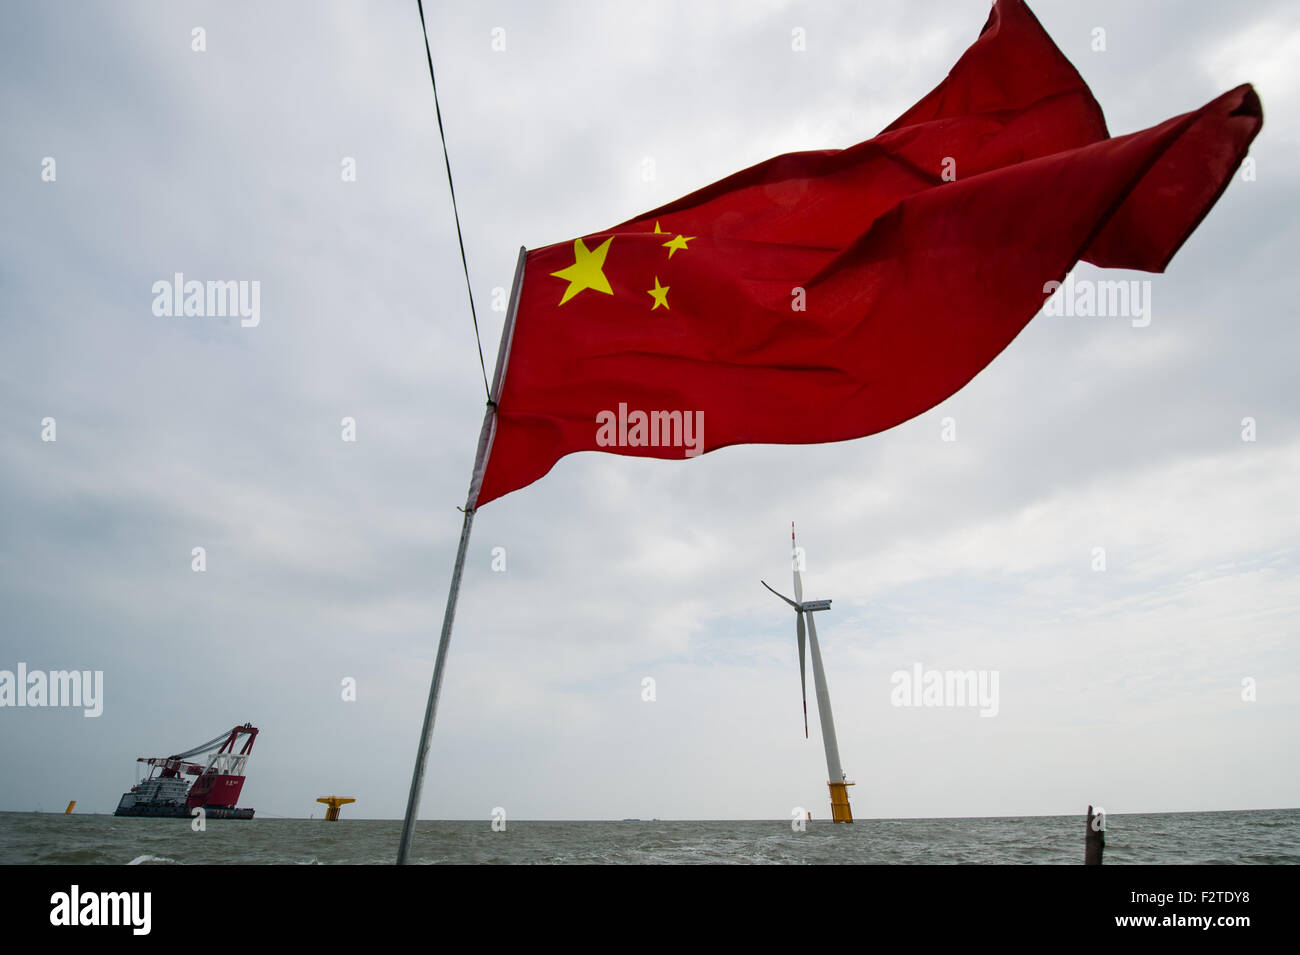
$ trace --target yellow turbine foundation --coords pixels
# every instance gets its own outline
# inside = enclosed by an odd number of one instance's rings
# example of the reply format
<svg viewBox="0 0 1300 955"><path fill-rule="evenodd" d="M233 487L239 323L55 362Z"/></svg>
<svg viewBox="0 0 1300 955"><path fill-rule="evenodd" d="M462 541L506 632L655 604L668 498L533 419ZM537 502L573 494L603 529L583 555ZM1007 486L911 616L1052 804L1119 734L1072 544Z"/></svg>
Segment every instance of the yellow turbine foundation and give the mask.
<svg viewBox="0 0 1300 955"><path fill-rule="evenodd" d="M65 810L65 814L71 814L76 804L76 800L71 800L68 804Z"/></svg>
<svg viewBox="0 0 1300 955"><path fill-rule="evenodd" d="M828 782L830 793L832 816L834 822L852 823L853 821L847 790L848 786L855 785L851 782L842 781L840 782Z"/></svg>
<svg viewBox="0 0 1300 955"><path fill-rule="evenodd" d="M339 819L341 806L347 804L355 802L355 798L330 796L332 797L318 797L316 801L327 805L327 811L325 817L325 821L336 821Z"/></svg>

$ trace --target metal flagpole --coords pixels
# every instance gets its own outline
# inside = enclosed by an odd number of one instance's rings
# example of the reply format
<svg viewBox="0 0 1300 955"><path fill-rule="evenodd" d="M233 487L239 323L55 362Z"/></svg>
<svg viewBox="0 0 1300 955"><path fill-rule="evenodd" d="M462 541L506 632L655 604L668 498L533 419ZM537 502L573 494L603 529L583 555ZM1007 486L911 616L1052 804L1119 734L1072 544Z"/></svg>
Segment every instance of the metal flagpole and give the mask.
<svg viewBox="0 0 1300 955"><path fill-rule="evenodd" d="M447 653L449 646L458 596L474 514L486 464L496 430L496 409L500 396L513 334L515 320L522 284L527 250L521 246L513 281L511 297L499 347L490 399L486 409L478 445L450 587L416 759L397 857L397 865L407 864L418 811Z"/></svg>

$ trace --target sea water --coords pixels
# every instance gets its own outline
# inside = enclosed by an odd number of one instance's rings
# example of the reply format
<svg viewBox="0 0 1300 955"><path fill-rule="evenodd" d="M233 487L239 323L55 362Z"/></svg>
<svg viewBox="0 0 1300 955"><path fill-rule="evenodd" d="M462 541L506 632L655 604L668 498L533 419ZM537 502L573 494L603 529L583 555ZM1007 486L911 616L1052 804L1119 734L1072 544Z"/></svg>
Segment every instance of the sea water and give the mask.
<svg viewBox="0 0 1300 955"><path fill-rule="evenodd" d="M790 821L509 821L502 832L494 830L490 820L419 822L412 846L412 861L421 863L558 864L862 864L1080 864L1083 858L1085 822L1081 815L995 818L861 819L848 826L814 819L803 832L794 830ZM86 814L0 813L0 864L392 864L402 828L399 820L343 819L339 821L263 818L246 821L207 821L205 831L193 832L190 820L131 818ZM1105 864L1300 864L1300 809L1257 811L1107 815Z"/></svg>

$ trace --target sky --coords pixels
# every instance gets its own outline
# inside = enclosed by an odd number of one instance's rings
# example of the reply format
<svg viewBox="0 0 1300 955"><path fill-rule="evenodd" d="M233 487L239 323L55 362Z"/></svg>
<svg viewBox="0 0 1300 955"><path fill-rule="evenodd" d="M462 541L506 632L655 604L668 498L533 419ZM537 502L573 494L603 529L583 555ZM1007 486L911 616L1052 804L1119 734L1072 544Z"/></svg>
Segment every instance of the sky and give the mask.
<svg viewBox="0 0 1300 955"><path fill-rule="evenodd" d="M817 717L803 738L792 614L758 583L790 592L790 521L806 551L805 595L835 601L817 620L843 761L857 818L1250 809L1298 806L1300 446L1293 288L1300 129L1300 9L1283 1L1037 3L1030 6L1094 91L1116 136L1193 109L1242 82L1254 82L1266 114L1250 180L1239 174L1163 275L1076 269L1075 277L1149 280L1151 319L1041 315L959 394L890 432L832 445L730 447L683 463L590 453L567 456L543 480L483 507L475 520L421 806L422 818L601 819L776 819L829 811ZM136 758L179 752L244 721L260 727L241 803L264 817L308 817L328 793L356 797L352 817L402 816L483 409L483 389L415 2L12 4L0 45L0 669L103 671L102 715L68 707L0 707L0 810L111 811L136 777ZM600 231L774 154L848 146L873 136L938 83L985 23L987 1L603 3L428 5L429 34L485 357L492 368L517 251ZM156 316L153 284L176 275L260 283L259 319ZM998 674L998 708L896 705L894 674L915 669Z"/></svg>

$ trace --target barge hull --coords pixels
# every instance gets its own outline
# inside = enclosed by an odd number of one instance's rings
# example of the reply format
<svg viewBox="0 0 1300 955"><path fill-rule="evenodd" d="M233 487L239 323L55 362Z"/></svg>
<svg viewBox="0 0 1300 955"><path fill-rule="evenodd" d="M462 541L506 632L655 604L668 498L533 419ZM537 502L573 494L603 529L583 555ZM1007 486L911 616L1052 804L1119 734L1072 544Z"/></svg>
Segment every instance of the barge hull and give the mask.
<svg viewBox="0 0 1300 955"><path fill-rule="evenodd" d="M119 807L113 815L122 817L192 818L193 808L203 808L205 819L228 819L249 820L253 818L255 810L250 808L208 806L204 807L193 807L170 805L165 806L155 805L138 805L130 807Z"/></svg>

